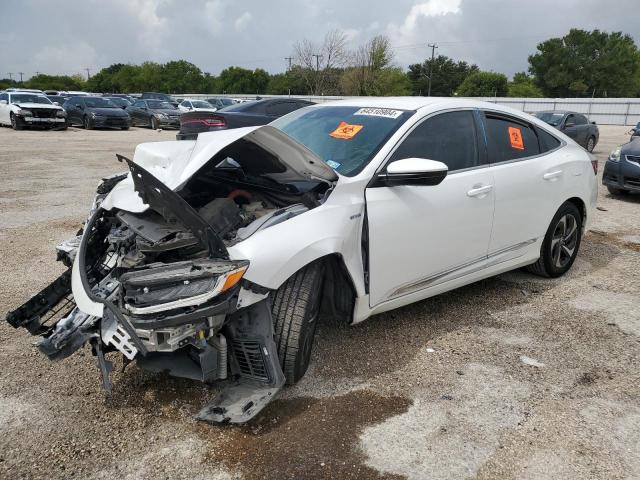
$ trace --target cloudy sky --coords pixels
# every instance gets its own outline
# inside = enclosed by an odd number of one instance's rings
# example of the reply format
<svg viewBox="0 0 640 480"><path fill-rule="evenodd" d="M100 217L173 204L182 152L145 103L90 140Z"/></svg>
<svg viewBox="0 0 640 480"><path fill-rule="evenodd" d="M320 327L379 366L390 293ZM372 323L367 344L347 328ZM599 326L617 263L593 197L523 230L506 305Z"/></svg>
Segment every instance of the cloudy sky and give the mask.
<svg viewBox="0 0 640 480"><path fill-rule="evenodd" d="M174 59L185 59L214 74L229 65L266 69L271 72L283 71L295 41L302 39L321 40L327 30L338 28L346 32L351 46L355 47L378 34L388 35L395 49L395 61L400 67L420 61L431 54L426 43L438 43L437 53L478 64L481 68L510 74L527 69L527 55L533 52L537 43L552 36L561 36L573 27L629 32L640 43L640 17L636 0L536 0L532 1L486 0L296 0L3 0L0 5L0 77L7 77L9 72L24 72L25 79L37 72L53 74L84 73L85 67L94 72L113 63L137 63L148 60L163 62Z"/></svg>

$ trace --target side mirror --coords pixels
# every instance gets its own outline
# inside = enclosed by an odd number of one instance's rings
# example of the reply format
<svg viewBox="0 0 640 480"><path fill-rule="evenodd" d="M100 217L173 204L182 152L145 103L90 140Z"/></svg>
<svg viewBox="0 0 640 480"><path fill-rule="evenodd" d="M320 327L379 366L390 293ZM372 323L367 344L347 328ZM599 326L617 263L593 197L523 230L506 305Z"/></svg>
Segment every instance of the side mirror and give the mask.
<svg viewBox="0 0 640 480"><path fill-rule="evenodd" d="M75 107L79 109L82 109L83 108L81 104L75 104Z"/></svg>
<svg viewBox="0 0 640 480"><path fill-rule="evenodd" d="M53 102L53 105L60 106L59 102Z"/></svg>
<svg viewBox="0 0 640 480"><path fill-rule="evenodd" d="M406 185L427 186L434 186L439 184L446 178L448 171L447 165L438 161L420 158L408 158L395 161L388 165L385 172L380 173L372 186L375 187L386 186L388 187Z"/></svg>
<svg viewBox="0 0 640 480"><path fill-rule="evenodd" d="M570 128L575 126L575 123L573 122L568 122L567 123L566 122L564 126L565 130L566 128Z"/></svg>

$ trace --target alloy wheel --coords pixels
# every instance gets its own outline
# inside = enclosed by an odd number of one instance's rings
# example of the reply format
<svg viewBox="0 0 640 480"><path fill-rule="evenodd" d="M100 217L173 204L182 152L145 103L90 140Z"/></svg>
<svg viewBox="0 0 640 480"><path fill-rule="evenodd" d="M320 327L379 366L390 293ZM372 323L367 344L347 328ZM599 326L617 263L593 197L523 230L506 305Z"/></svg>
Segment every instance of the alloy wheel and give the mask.
<svg viewBox="0 0 640 480"><path fill-rule="evenodd" d="M551 257L555 267L562 268L570 262L575 252L578 238L577 221L574 215L568 213L560 218L555 227L550 246L551 250Z"/></svg>
<svg viewBox="0 0 640 480"><path fill-rule="evenodd" d="M590 152L592 152L594 150L595 146L595 142L592 136L588 140L587 146L587 150Z"/></svg>

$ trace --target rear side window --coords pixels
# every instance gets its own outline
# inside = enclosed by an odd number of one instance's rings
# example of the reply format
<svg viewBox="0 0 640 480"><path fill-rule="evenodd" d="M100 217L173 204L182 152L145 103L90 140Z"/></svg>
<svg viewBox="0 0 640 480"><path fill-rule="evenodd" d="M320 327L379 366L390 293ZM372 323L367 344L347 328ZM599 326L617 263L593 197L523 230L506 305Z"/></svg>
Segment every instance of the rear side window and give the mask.
<svg viewBox="0 0 640 480"><path fill-rule="evenodd" d="M586 117L578 114L574 116L576 125L586 125L588 122Z"/></svg>
<svg viewBox="0 0 640 480"><path fill-rule="evenodd" d="M499 116L495 116L490 113L485 113L485 126L486 130L488 154L490 163L495 163L538 155L540 153L540 149L537 136L533 129L525 123L507 117Z"/></svg>
<svg viewBox="0 0 640 480"><path fill-rule="evenodd" d="M446 164L451 171L474 167L479 165L479 160L475 122L472 111L456 111L437 115L426 120L415 128L406 138L392 156L391 161L409 158L421 158L440 161Z"/></svg>
<svg viewBox="0 0 640 480"><path fill-rule="evenodd" d="M553 150L559 147L562 143L556 137L549 133L537 127L536 129L538 136L540 147L540 153L544 153L548 151Z"/></svg>

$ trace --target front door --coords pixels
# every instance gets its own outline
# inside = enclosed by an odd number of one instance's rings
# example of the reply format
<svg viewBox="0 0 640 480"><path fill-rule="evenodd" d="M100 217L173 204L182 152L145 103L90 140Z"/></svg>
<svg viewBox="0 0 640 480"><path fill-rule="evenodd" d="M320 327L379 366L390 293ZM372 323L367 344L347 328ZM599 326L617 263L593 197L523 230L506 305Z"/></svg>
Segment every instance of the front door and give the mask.
<svg viewBox="0 0 640 480"><path fill-rule="evenodd" d="M481 267L486 258L491 235L494 206L493 176L486 164L485 148L479 148L477 123L473 110L443 112L419 123L403 140L388 162L415 157L441 161L450 168L447 177L438 186L421 186L409 185L388 187L384 186L367 188L366 195L369 235L370 306L424 289L457 277Z"/></svg>

